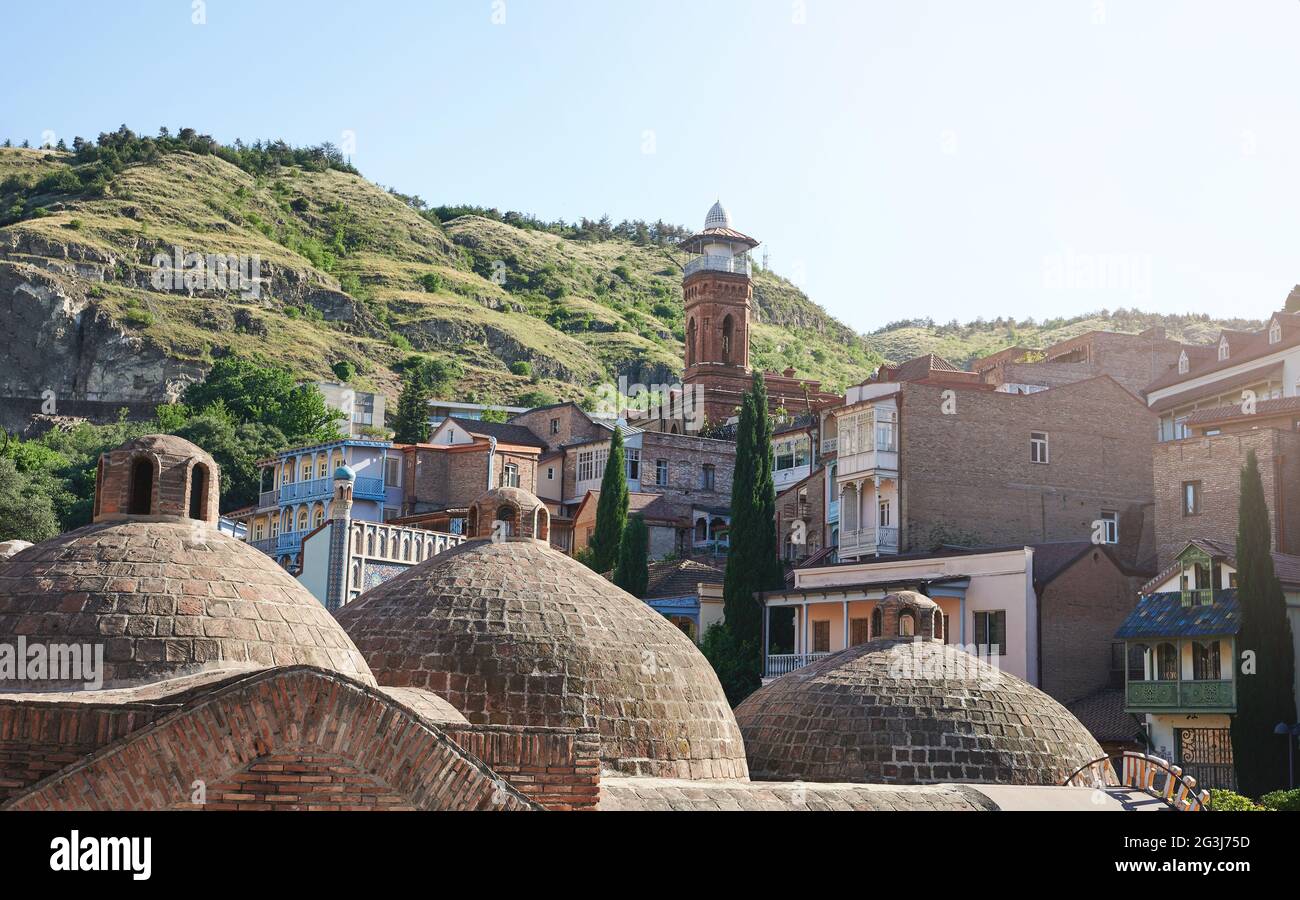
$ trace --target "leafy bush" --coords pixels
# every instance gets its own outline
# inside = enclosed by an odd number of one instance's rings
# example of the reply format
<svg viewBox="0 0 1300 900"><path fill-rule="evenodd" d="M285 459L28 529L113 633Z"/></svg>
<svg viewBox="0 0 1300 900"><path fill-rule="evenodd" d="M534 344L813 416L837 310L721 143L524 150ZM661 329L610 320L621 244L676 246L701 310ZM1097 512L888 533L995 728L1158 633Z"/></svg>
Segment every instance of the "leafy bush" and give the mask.
<svg viewBox="0 0 1300 900"><path fill-rule="evenodd" d="M1221 789L1211 789L1208 809L1212 811L1260 811L1264 809L1249 798L1229 790Z"/></svg>
<svg viewBox="0 0 1300 900"><path fill-rule="evenodd" d="M426 273L419 278L419 282L425 291L431 293L435 293L441 289L442 285L442 277L436 273Z"/></svg>
<svg viewBox="0 0 1300 900"><path fill-rule="evenodd" d="M1259 801L1259 805L1268 810L1281 811L1300 811L1300 788L1285 791L1279 790L1268 793L1262 796Z"/></svg>
<svg viewBox="0 0 1300 900"><path fill-rule="evenodd" d="M524 360L520 360L510 364L510 370L512 374L520 376L531 376L532 370L530 363Z"/></svg>
<svg viewBox="0 0 1300 900"><path fill-rule="evenodd" d="M351 361L344 360L338 362L333 365L331 370L336 377L343 383L348 383L355 377L356 371L355 365Z"/></svg>

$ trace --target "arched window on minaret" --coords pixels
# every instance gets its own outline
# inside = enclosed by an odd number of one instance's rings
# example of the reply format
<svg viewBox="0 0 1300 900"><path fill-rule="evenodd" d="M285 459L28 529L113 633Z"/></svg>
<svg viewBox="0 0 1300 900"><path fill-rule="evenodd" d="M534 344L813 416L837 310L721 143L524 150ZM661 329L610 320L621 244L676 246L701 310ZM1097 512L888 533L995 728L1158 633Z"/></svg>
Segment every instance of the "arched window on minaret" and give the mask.
<svg viewBox="0 0 1300 900"><path fill-rule="evenodd" d="M723 321L722 332L722 362L729 365L732 361L731 356L732 352L733 332L734 328L733 323L733 319L731 315L727 315Z"/></svg>
<svg viewBox="0 0 1300 900"><path fill-rule="evenodd" d="M697 330L696 322L693 317L689 322L687 338L687 365L692 366L696 364L696 352Z"/></svg>

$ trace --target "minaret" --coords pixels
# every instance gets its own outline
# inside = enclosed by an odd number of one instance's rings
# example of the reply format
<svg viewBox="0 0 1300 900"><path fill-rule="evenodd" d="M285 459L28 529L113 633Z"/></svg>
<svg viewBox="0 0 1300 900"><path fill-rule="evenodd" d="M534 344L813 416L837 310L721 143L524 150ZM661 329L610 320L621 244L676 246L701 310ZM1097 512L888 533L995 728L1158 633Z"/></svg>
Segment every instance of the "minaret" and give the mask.
<svg viewBox="0 0 1300 900"><path fill-rule="evenodd" d="M350 559L350 525L355 477L354 471L349 466L339 466L334 475L334 493L330 509L331 530L329 545L330 551L326 601L326 608L333 612L342 608L347 602Z"/></svg>
<svg viewBox="0 0 1300 900"><path fill-rule="evenodd" d="M706 414L710 421L723 421L733 415L740 396L749 385L749 326L752 301L752 269L749 253L760 242L731 228L729 216L720 203L715 203L707 215L703 230L682 242L680 248L693 255L684 268L683 287L685 322L685 360L683 384L703 386L705 393Z"/></svg>

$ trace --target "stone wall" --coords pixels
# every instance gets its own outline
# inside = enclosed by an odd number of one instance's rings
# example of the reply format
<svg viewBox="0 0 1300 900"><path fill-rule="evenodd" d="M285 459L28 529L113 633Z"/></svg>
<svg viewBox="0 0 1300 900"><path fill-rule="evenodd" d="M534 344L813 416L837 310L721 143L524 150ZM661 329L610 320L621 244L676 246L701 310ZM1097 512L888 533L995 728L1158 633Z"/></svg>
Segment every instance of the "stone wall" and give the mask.
<svg viewBox="0 0 1300 900"><path fill-rule="evenodd" d="M599 799L600 782L599 737L598 733L556 728L527 728L514 726L470 725L447 725L445 729L449 737L463 749L483 762L522 794L545 808L553 810L593 810Z"/></svg>

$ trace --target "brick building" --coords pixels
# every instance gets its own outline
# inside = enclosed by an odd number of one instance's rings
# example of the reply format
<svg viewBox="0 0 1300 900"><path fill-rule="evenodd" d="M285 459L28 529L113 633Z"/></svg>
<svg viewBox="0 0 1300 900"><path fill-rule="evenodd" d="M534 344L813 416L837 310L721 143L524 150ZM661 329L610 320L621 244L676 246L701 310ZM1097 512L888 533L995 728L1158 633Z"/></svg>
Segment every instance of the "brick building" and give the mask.
<svg viewBox="0 0 1300 900"><path fill-rule="evenodd" d="M1168 338L1163 328L1156 327L1136 335L1114 332L1092 331L1042 350L1014 347L972 362L971 369L984 381L1003 391L1026 393L1086 380L1107 374L1136 396L1177 362L1184 345Z"/></svg>

